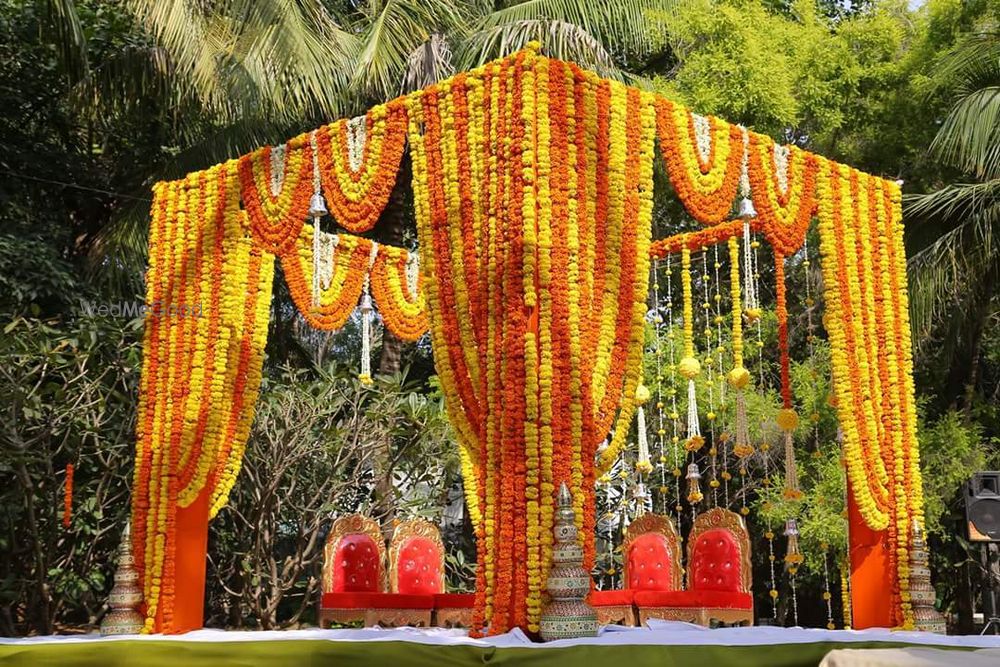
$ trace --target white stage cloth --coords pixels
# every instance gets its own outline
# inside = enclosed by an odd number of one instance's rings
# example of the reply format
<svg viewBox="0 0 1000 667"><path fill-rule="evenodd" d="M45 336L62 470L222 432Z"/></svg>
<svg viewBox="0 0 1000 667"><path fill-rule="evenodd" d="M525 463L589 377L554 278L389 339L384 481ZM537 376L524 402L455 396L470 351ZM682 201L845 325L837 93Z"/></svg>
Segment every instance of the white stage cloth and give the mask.
<svg viewBox="0 0 1000 667"><path fill-rule="evenodd" d="M650 620L649 627L635 628L604 626L598 637L558 641L542 644L533 642L519 630L496 636L479 639L469 638L463 630L406 628L386 629L375 628L326 630L312 629L281 631L229 631L206 629L179 635L136 635L120 637L102 637L96 634L13 638L0 638L0 644L17 645L52 643L108 642L122 640L196 642L221 642L311 640L362 642L401 641L438 645L468 645L486 647L554 648L581 645L690 645L753 646L829 642L843 643L862 642L889 642L948 648L1000 648L1000 636L948 636L917 632L892 631L885 629L847 630L832 630L805 628L786 628L765 626L710 629L686 623Z"/></svg>

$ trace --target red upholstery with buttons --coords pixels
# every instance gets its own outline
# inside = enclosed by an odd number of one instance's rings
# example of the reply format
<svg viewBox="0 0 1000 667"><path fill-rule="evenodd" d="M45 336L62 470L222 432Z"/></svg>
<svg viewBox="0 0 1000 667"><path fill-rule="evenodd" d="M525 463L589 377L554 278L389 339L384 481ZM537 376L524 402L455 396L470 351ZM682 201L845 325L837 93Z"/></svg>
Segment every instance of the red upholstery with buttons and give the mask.
<svg viewBox="0 0 1000 667"><path fill-rule="evenodd" d="M434 606L437 609L454 608L471 608L475 606L475 593L439 593L434 595Z"/></svg>
<svg viewBox="0 0 1000 667"><path fill-rule="evenodd" d="M627 566L628 576L627 587L636 590L673 590L672 562L666 536L659 533L645 533L635 538L630 544L627 557Z"/></svg>
<svg viewBox="0 0 1000 667"><path fill-rule="evenodd" d="M396 569L396 590L401 594L428 595L432 596L443 591L443 584L441 575L442 567L442 554L435 542L425 537L410 537L400 549Z"/></svg>
<svg viewBox="0 0 1000 667"><path fill-rule="evenodd" d="M347 534L340 540L335 553L333 565L332 592L340 593L349 592L376 592L380 589L381 573L381 565L379 552L375 543L371 537L364 533Z"/></svg>
<svg viewBox="0 0 1000 667"><path fill-rule="evenodd" d="M674 608L687 607L706 608L751 609L753 605L752 594L733 591L695 590L686 591L637 591L634 597L635 603L639 606L645 608L663 607Z"/></svg>
<svg viewBox="0 0 1000 667"><path fill-rule="evenodd" d="M323 594L321 604L322 608L337 609L405 609L428 610L433 609L434 599L432 595L419 595L397 594L378 592L335 592Z"/></svg>
<svg viewBox="0 0 1000 667"><path fill-rule="evenodd" d="M592 590L588 599L589 603L594 606L630 606L633 602L633 596L635 592L631 589L625 589L621 590Z"/></svg>
<svg viewBox="0 0 1000 667"><path fill-rule="evenodd" d="M742 587L741 558L739 542L730 531L718 527L702 533L697 539L691 555L689 586L690 590L709 591L740 591Z"/></svg>

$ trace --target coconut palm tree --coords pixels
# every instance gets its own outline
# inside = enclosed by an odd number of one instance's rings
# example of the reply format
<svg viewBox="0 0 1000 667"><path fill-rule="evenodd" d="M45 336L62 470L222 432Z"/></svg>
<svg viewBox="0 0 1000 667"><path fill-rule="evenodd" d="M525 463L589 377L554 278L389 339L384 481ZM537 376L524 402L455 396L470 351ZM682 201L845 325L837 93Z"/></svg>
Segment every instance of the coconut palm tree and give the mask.
<svg viewBox="0 0 1000 667"><path fill-rule="evenodd" d="M995 20L959 42L942 61L935 74L941 87L956 97L930 148L930 154L944 166L961 174L956 181L929 194L907 198L907 215L933 231L933 239L910 259L913 323L917 341L941 340L944 359L949 368L948 397L966 408L978 378L980 346L986 327L1000 316L1000 300L997 287L1000 283L1000 108L1000 31Z"/></svg>
<svg viewBox="0 0 1000 667"><path fill-rule="evenodd" d="M131 0L125 4L137 26L137 37L115 57L101 63L86 63L86 44L72 0L47 0L67 66L73 66L74 98L89 114L102 117L159 99L165 121L175 127L180 148L149 172L148 182L181 175L337 118L356 114L373 105L520 48L533 39L542 41L546 54L579 62L612 77L628 79L627 68L653 56L663 43L664 24L674 0L526 0L515 2L470 0ZM146 211L139 204L126 210L102 232L93 247L99 265L115 273L136 275L144 259Z"/></svg>

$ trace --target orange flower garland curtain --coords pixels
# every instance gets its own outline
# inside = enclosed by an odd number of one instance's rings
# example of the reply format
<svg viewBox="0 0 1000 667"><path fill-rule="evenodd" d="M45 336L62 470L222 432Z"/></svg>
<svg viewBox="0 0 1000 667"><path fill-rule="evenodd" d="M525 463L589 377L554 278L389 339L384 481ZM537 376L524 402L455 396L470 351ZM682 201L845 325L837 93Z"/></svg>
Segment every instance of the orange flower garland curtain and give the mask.
<svg viewBox="0 0 1000 667"><path fill-rule="evenodd" d="M337 141L317 142L324 148L315 154L311 135L301 135L281 147L262 149L244 157L155 186L151 218L146 302L149 309L144 335L132 516L132 540L143 584L146 609L145 631L172 631L177 537L177 512L207 493L209 517L223 508L239 472L259 390L276 255L280 262L294 303L311 326L331 330L343 325L357 306L367 281L386 326L406 340L416 340L427 330L427 316L410 252L347 234L335 235L328 257L330 279L313 299L311 287L317 262L313 225L304 223L318 183L336 180L327 172L335 162L323 158ZM398 104L392 112L372 110L369 137L374 145L348 176L363 184L337 196L346 201L366 196L365 206L335 208L345 226L363 228L378 217L394 182L406 126L399 124ZM336 125L316 131L335 133Z"/></svg>
<svg viewBox="0 0 1000 667"><path fill-rule="evenodd" d="M269 314L275 257L250 237L240 209L236 162L229 162L174 182L156 185L150 228L150 248L146 302L151 311L146 321L133 488L132 536L137 564L143 575L144 598L147 610L146 630L172 627L176 513L202 493L209 493L212 515L224 505L239 470L257 396Z"/></svg>
<svg viewBox="0 0 1000 667"><path fill-rule="evenodd" d="M922 517L899 187L754 133L527 50L368 111L175 182L157 184L152 212L147 303L199 307L203 317L155 316L146 321L133 495L133 538L146 596L148 630L172 631L177 512L207 493L212 515L224 505L240 466L259 385L275 259L279 261L293 300L310 325L329 330L345 323L368 288L388 329L410 341L429 331L450 419L455 427L478 548L476 631L500 632L515 626L537 629L549 559L555 489L565 480L572 490L588 565L593 561L594 479L617 458L630 428L641 378L649 258L729 241L749 226L763 234L780 260L797 252L813 217L818 217L829 339L850 484L866 526L884 532L891 548L893 623L910 620L907 557L911 522ZM389 198L407 141L411 152L420 256L349 234L328 234L315 227L324 197L337 224L358 234L372 228ZM675 192L703 229L650 244L653 162L662 158ZM738 192L751 196L757 216L729 219Z"/></svg>
<svg viewBox="0 0 1000 667"><path fill-rule="evenodd" d="M462 452L468 501L477 528L478 578L475 630L496 633L518 626L537 631L551 551L555 489L564 481L572 488L588 564L593 560L595 450L610 428L623 397L634 395L639 381L649 263L655 113L650 96L529 51L458 77L410 97L410 137L421 259L427 275L426 291L436 365Z"/></svg>
<svg viewBox="0 0 1000 667"><path fill-rule="evenodd" d="M889 546L887 553L893 573L891 594L894 625L913 623L908 587L910 531L914 521L923 526L923 500L917 443L911 344L899 185L822 159L818 173L820 250L826 308L825 324L829 335L833 378L839 419L844 435L844 456L854 498L865 523L874 530L886 530Z"/></svg>

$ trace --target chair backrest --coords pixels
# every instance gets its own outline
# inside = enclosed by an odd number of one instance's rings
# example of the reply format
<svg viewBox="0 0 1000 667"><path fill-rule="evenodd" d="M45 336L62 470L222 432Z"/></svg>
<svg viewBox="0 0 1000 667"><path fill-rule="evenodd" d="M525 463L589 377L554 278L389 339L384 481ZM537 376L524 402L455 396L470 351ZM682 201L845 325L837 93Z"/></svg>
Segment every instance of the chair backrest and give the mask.
<svg viewBox="0 0 1000 667"><path fill-rule="evenodd" d="M714 508L697 516L688 538L688 588L692 590L711 590L750 593L752 576L749 539L744 520L736 513L720 508Z"/></svg>
<svg viewBox="0 0 1000 667"><path fill-rule="evenodd" d="M393 593L424 595L431 595L444 592L444 549L439 530L435 524L422 519L415 519L402 522L395 527L390 548L390 586Z"/></svg>
<svg viewBox="0 0 1000 667"><path fill-rule="evenodd" d="M681 590L680 550L678 536L673 523L668 517L647 512L634 520L627 528L623 546L624 587L637 590Z"/></svg>
<svg viewBox="0 0 1000 667"><path fill-rule="evenodd" d="M385 590L385 572L384 565L386 552L385 545L378 523L372 519L358 514L353 514L338 518L334 521L324 547L323 592L379 592Z"/></svg>

